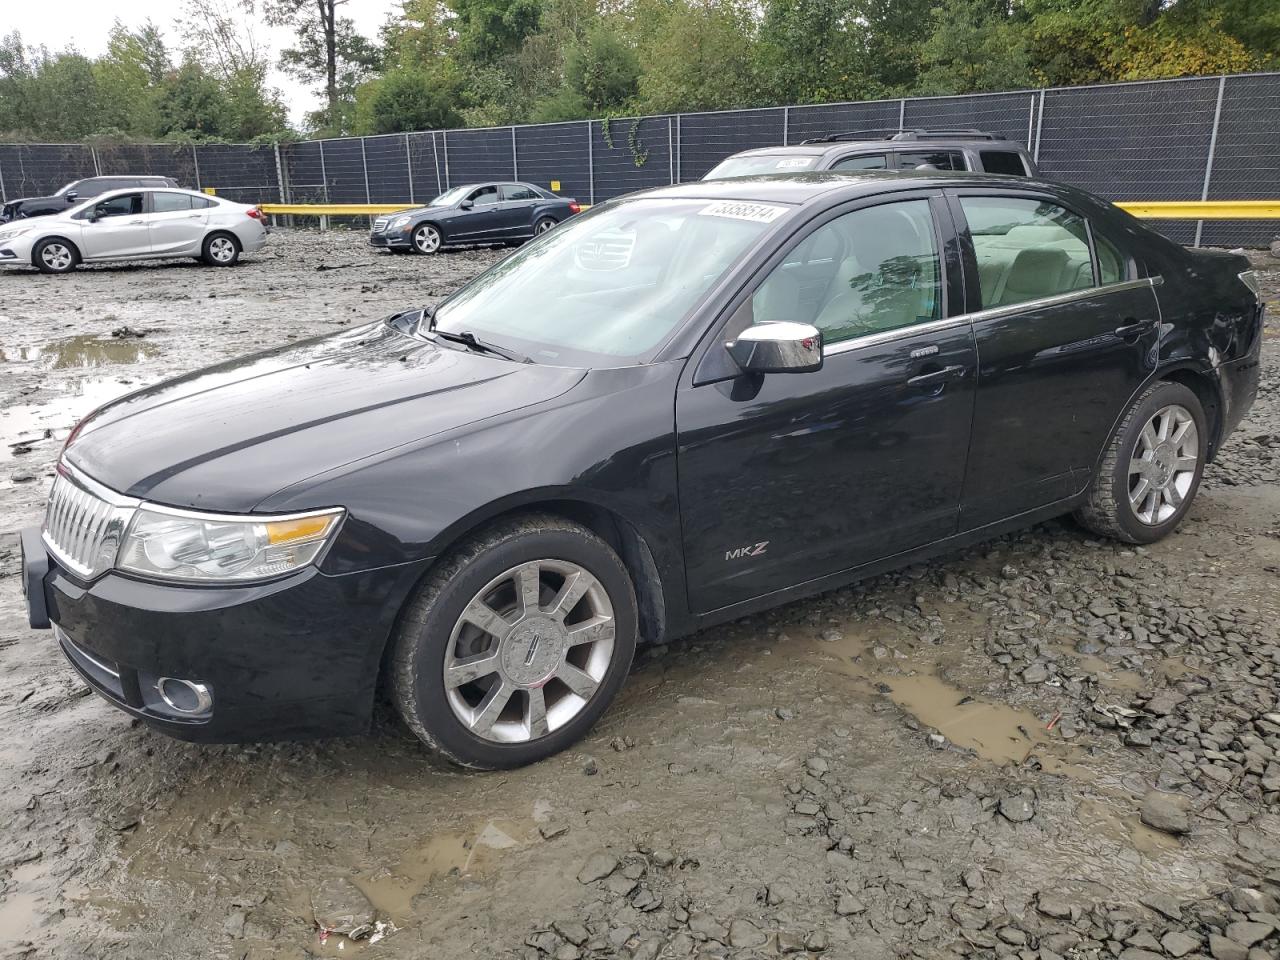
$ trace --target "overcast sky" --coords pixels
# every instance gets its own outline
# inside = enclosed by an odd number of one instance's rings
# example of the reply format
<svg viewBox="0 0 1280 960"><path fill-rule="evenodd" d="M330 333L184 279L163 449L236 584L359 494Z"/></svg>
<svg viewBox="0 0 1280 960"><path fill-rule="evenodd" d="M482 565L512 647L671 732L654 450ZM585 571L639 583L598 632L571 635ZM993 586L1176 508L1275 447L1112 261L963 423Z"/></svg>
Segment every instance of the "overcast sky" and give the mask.
<svg viewBox="0 0 1280 960"><path fill-rule="evenodd" d="M176 52L182 39L175 25L175 18L182 8L181 0L125 0L116 4L105 0L69 0L48 4L26 0L0 0L0 35L17 29L28 46L46 46L55 51L71 46L86 55L96 56L104 52L108 35L116 18L132 29L149 19L164 31L170 50ZM305 113L319 106L318 96L274 66L282 49L292 45L293 35L290 29L267 27L261 20L239 12L236 5L237 16L249 20L259 43L269 48L273 69L270 82L281 91L289 108L291 122L300 124ZM395 0L350 0L338 8L341 16L352 18L358 31L374 40L388 13L397 6Z"/></svg>

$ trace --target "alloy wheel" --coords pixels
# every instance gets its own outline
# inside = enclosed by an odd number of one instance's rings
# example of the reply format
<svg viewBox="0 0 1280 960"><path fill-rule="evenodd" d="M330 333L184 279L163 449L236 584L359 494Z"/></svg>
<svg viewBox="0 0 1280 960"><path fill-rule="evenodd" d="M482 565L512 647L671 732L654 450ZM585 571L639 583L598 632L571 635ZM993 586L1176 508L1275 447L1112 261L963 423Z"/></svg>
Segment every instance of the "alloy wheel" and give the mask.
<svg viewBox="0 0 1280 960"><path fill-rule="evenodd" d="M60 271L68 269L74 260L70 248L60 243L49 243L44 246L40 253L41 259L45 265L54 270Z"/></svg>
<svg viewBox="0 0 1280 960"><path fill-rule="evenodd" d="M1198 433L1194 418L1186 408L1178 404L1170 404L1159 409L1144 425L1134 449L1129 468L1129 501L1135 515L1142 523L1153 526L1165 523L1178 512L1190 491L1195 478L1200 454Z"/></svg>
<svg viewBox="0 0 1280 960"><path fill-rule="evenodd" d="M541 220L535 227L535 233L539 234L547 232L551 230L556 224L554 220Z"/></svg>
<svg viewBox="0 0 1280 960"><path fill-rule="evenodd" d="M439 233L434 227L425 226L418 229L414 235L414 245L421 253L428 254L436 252L439 248L441 243L441 237Z"/></svg>
<svg viewBox="0 0 1280 960"><path fill-rule="evenodd" d="M582 566L565 560L545 559L522 563L495 577L471 599L456 622L446 649L443 671L447 699L454 715L469 732L489 742L526 743L544 736L567 724L585 708L605 678L614 654L615 624L612 602L600 581Z"/></svg>
<svg viewBox="0 0 1280 960"><path fill-rule="evenodd" d="M229 262L235 256L235 245L229 238L223 237L215 237L210 243L209 247L210 255L216 260L221 263Z"/></svg>

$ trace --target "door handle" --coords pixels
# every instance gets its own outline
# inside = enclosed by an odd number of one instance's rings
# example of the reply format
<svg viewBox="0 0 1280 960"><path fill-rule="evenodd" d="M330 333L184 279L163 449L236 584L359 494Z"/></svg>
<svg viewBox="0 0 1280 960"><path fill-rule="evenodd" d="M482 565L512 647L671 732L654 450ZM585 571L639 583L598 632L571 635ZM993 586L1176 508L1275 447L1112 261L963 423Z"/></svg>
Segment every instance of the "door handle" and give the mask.
<svg viewBox="0 0 1280 960"><path fill-rule="evenodd" d="M963 365L951 365L919 374L910 378L906 382L909 387L920 388L940 387L947 382L963 375L966 369Z"/></svg>
<svg viewBox="0 0 1280 960"><path fill-rule="evenodd" d="M140 225L145 223L145 220L141 219L130 221L129 222L130 225Z"/></svg>
<svg viewBox="0 0 1280 960"><path fill-rule="evenodd" d="M1155 319L1148 319L1137 321L1127 317L1127 322L1123 325L1116 328L1113 332L1117 337L1126 338L1137 336L1150 330L1155 326Z"/></svg>

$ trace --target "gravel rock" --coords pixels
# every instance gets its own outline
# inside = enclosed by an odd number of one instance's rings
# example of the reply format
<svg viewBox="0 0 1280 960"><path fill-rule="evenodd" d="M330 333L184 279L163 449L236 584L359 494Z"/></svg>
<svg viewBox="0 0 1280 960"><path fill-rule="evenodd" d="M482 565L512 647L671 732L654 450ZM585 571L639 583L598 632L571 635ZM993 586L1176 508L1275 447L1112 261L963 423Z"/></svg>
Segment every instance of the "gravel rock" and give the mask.
<svg viewBox="0 0 1280 960"><path fill-rule="evenodd" d="M1170 957L1180 958L1198 948L1200 944L1200 940L1184 932L1175 930L1165 934L1161 941L1162 948Z"/></svg>
<svg viewBox="0 0 1280 960"><path fill-rule="evenodd" d="M1140 812L1141 821L1155 829L1172 834L1184 834L1190 831L1189 807L1186 798L1160 791L1149 791L1143 800Z"/></svg>
<svg viewBox="0 0 1280 960"><path fill-rule="evenodd" d="M758 946L766 942L767 938L765 934L757 928L755 924L745 918L736 918L729 924L728 935L728 944L736 949Z"/></svg>
<svg viewBox="0 0 1280 960"><path fill-rule="evenodd" d="M311 906L316 926L320 929L342 934L348 934L357 929L374 923L375 911L361 890L345 877L335 877L323 881L311 890Z"/></svg>
<svg viewBox="0 0 1280 960"><path fill-rule="evenodd" d="M591 855L579 871L577 878L582 884L588 884L608 877L617 869L619 862L617 858L606 851L601 850Z"/></svg>
<svg viewBox="0 0 1280 960"><path fill-rule="evenodd" d="M1247 947L1228 938L1212 933L1209 938L1210 953L1214 960L1249 960L1248 955L1249 951Z"/></svg>
<svg viewBox="0 0 1280 960"><path fill-rule="evenodd" d="M1002 816L1013 823L1030 821L1035 816L1035 806L1030 800L1021 795L1003 797L999 803L999 810Z"/></svg>

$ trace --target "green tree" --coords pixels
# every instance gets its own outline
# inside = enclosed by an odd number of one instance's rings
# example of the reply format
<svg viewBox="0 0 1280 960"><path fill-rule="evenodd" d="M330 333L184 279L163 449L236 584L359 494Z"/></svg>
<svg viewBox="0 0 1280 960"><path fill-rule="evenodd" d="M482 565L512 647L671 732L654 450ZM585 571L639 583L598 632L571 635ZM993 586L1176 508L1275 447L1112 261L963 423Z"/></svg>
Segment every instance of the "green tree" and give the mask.
<svg viewBox="0 0 1280 960"><path fill-rule="evenodd" d="M639 79L636 107L642 112L659 113L683 110L724 109L751 105L760 100L752 37L755 31L750 8L727 2L704 2L700 0L671 0L667 12L640 45L639 57L644 69Z"/></svg>
<svg viewBox="0 0 1280 960"><path fill-rule="evenodd" d="M491 64L502 57L516 52L523 41L537 30L541 15L541 0L449 0L450 7L456 16L459 44L465 57L481 64Z"/></svg>
<svg viewBox="0 0 1280 960"><path fill-rule="evenodd" d="M1030 86L1031 71L1022 32L1002 2L989 0L945 0L933 13L931 33L921 47L923 71L918 84L920 92L943 94L1009 89Z"/></svg>
<svg viewBox="0 0 1280 960"><path fill-rule="evenodd" d="M165 137L221 138L225 130L229 117L225 93L218 83L195 58L188 57L177 70L166 78L158 100L159 134Z"/></svg>
<svg viewBox="0 0 1280 960"><path fill-rule="evenodd" d="M619 34L606 23L598 23L591 28L582 39L569 47L564 59L564 74L568 86L588 108L598 114L616 110L626 105L637 92L641 68L638 54Z"/></svg>

